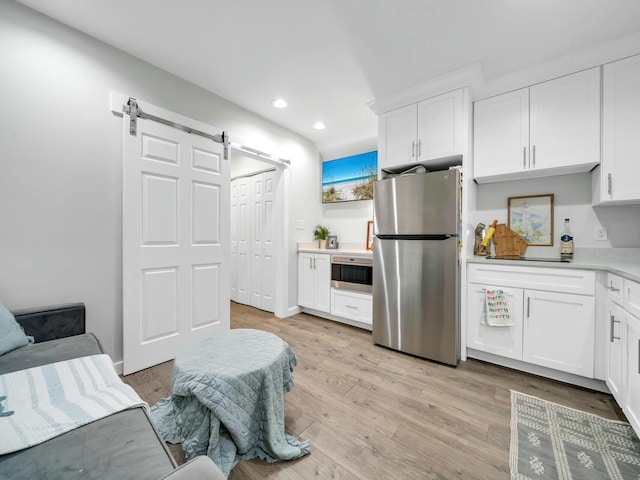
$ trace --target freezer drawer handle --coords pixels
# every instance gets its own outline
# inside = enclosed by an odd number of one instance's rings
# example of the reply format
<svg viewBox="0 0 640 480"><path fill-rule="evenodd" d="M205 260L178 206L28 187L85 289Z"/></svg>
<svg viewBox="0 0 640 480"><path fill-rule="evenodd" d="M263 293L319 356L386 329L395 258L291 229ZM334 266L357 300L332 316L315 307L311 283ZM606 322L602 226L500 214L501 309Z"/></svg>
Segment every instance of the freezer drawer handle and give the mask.
<svg viewBox="0 0 640 480"><path fill-rule="evenodd" d="M527 297L527 318L531 317L530 316L530 297Z"/></svg>

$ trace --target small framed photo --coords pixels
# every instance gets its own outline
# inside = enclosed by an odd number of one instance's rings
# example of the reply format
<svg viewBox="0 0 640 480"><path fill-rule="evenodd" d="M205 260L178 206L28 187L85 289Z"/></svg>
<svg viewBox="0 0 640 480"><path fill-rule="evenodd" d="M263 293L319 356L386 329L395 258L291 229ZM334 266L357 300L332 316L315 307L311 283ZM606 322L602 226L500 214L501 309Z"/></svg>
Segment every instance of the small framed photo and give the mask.
<svg viewBox="0 0 640 480"><path fill-rule="evenodd" d="M508 198L508 227L518 234L532 246L553 246L554 240L554 194L552 194L511 197Z"/></svg>
<svg viewBox="0 0 640 480"><path fill-rule="evenodd" d="M367 228L366 246L366 250L372 251L373 249L373 221L368 221Z"/></svg>
<svg viewBox="0 0 640 480"><path fill-rule="evenodd" d="M327 238L327 249L338 249L338 243L337 236L331 235L330 234Z"/></svg>

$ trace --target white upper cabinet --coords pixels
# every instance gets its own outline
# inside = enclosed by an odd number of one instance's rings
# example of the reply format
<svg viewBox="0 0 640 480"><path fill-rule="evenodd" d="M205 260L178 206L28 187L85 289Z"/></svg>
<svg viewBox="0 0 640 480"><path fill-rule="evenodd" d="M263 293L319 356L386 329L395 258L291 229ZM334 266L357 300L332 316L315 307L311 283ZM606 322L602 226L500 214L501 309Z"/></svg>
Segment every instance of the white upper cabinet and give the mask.
<svg viewBox="0 0 640 480"><path fill-rule="evenodd" d="M512 92L476 102L474 106L474 178L481 183L590 171L600 160L600 68L596 67Z"/></svg>
<svg viewBox="0 0 640 480"><path fill-rule="evenodd" d="M483 100L475 103L474 110L474 176L479 179L484 178L488 179L520 172L528 171L529 125L529 89L527 88Z"/></svg>
<svg viewBox="0 0 640 480"><path fill-rule="evenodd" d="M463 153L463 90L454 91L386 112L379 116L379 165L381 169L438 159Z"/></svg>
<svg viewBox="0 0 640 480"><path fill-rule="evenodd" d="M640 55L638 55L605 65L603 71L603 111L602 140L602 162L599 174L593 176L596 181L595 203L640 203L640 163L637 158L640 146Z"/></svg>
<svg viewBox="0 0 640 480"><path fill-rule="evenodd" d="M418 124L418 161L440 158L462 154L463 150L462 133L462 105L463 99L462 90L458 90L422 101L417 104Z"/></svg>
<svg viewBox="0 0 640 480"><path fill-rule="evenodd" d="M414 104L393 110L382 115L379 120L379 142L380 142L378 155L379 167L384 168L393 166L406 164L412 162L417 162L417 104Z"/></svg>

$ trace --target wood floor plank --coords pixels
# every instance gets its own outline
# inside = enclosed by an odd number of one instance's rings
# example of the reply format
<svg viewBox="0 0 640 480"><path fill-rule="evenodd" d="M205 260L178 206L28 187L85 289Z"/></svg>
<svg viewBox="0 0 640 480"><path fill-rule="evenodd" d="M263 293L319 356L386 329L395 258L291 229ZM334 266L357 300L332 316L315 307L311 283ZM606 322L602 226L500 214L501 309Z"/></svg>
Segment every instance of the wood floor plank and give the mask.
<svg viewBox="0 0 640 480"><path fill-rule="evenodd" d="M247 306L231 303L231 327L260 329L274 333L288 342L299 359L294 375L294 389L285 396L285 413L286 431L312 443L312 453L297 460L271 464L261 460L241 461L231 473L229 480L300 480L323 479L355 480L394 479L402 480L487 479L509 479L508 463L511 408L510 389L613 419L625 420L612 396L471 359L454 368L394 351L372 344L371 332L305 314L279 319L271 314ZM170 394L172 361L123 378L151 405ZM180 445L169 447L179 463L184 462Z"/></svg>

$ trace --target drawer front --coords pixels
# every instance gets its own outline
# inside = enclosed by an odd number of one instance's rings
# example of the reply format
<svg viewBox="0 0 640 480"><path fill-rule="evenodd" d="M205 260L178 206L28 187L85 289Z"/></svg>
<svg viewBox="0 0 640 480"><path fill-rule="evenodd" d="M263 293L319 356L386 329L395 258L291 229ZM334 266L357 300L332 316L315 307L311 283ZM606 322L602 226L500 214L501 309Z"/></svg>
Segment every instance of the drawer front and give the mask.
<svg viewBox="0 0 640 480"><path fill-rule="evenodd" d="M595 295L595 272L585 270L538 267L468 264L468 281L470 282L532 289L586 295Z"/></svg>
<svg viewBox="0 0 640 480"><path fill-rule="evenodd" d="M341 317L372 325L372 296L343 290L332 289L332 314Z"/></svg>
<svg viewBox="0 0 640 480"><path fill-rule="evenodd" d="M623 305L624 299L624 279L620 276L609 273L607 279L607 295L610 300L619 305Z"/></svg>
<svg viewBox="0 0 640 480"><path fill-rule="evenodd" d="M625 279L624 282L624 302L625 310L633 315L637 318L640 318L640 283L631 280Z"/></svg>

